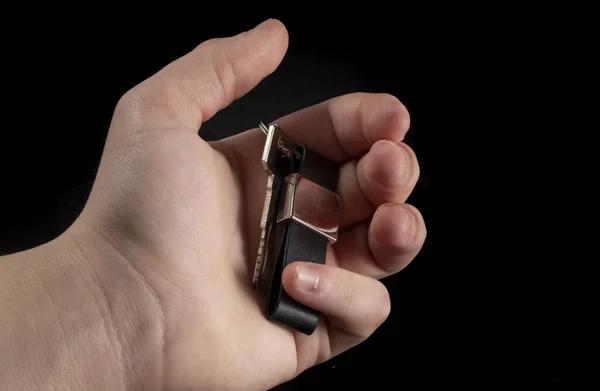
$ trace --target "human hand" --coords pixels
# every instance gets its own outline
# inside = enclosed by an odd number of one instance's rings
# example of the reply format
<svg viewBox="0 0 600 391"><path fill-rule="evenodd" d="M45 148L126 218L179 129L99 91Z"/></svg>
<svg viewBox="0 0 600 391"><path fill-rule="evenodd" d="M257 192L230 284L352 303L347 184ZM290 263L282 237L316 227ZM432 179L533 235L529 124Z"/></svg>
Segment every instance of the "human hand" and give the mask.
<svg viewBox="0 0 600 391"><path fill-rule="evenodd" d="M340 164L341 231L338 242L329 249L326 265L294 263L284 270L284 287L293 298L324 313L317 330L309 337L268 321L250 283L260 235L259 225L267 177L259 161L265 137L257 128L217 142L206 143L197 134L202 123L253 88L277 67L287 50L288 38L284 25L271 19L252 30L232 38L209 40L126 93L117 105L94 187L84 210L65 236L76 243L98 242L93 247L103 254L93 258L92 267L100 273L128 273L144 289L126 290L134 298L128 310L134 313L137 308L154 308L159 331L152 335L157 354L136 361L136 341L144 332L122 332L121 348L135 375L143 382L146 370L154 371L153 385L171 389L265 389L281 383L365 340L387 317L391 307L388 292L379 279L400 271L415 257L424 242L426 229L421 215L415 208L404 203L418 180L419 170L414 152L402 141L410 123L407 109L391 95L357 93L339 97L275 120L294 141L303 143ZM318 283L305 277L319 275ZM112 315L119 329L118 312Z"/></svg>

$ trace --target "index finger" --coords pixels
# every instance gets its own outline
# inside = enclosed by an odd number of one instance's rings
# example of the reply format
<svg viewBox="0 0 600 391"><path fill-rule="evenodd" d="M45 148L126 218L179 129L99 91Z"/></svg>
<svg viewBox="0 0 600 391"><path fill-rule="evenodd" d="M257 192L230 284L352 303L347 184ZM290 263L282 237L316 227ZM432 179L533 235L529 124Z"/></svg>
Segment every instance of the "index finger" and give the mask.
<svg viewBox="0 0 600 391"><path fill-rule="evenodd" d="M397 98L389 94L379 93L352 93L328 100L288 115L275 121L291 139L298 143L303 144L338 163L347 161L365 154L375 142L385 139L398 142L403 140L409 128L410 122L410 117L407 109Z"/></svg>

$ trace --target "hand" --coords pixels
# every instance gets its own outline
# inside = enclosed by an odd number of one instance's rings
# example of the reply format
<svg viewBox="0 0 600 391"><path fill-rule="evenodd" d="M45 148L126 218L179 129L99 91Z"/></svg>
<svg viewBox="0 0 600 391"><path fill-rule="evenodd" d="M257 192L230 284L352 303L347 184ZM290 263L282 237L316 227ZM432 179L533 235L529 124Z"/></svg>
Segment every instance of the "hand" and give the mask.
<svg viewBox="0 0 600 391"><path fill-rule="evenodd" d="M409 113L397 99L389 95L359 93L342 96L292 114L276 121L294 141L303 143L340 164L341 230L339 241L329 249L326 266L296 262L284 270L284 287L292 297L326 314L314 334L308 337L266 320L264 310L250 284L260 232L259 227L267 177L259 162L265 136L257 128L211 144L198 137L199 126L220 110L252 89L278 66L287 49L288 39L284 25L271 19L252 30L230 38L209 40L126 93L117 105L95 184L82 214L66 234L75 241L95 242L94 247L104 252L92 263L94 270L124 270L144 288L130 292L135 298L130 309L154 307L158 331L153 336L158 355L135 362L134 358L124 359L141 379L146 368L160 372L160 382L168 389L265 389L281 383L365 340L387 317L391 308L388 292L379 279L400 271L415 257L425 239L425 226L419 211L404 203L417 181L419 170L414 152L402 141L409 125ZM135 355L134 341L121 341L125 355Z"/></svg>

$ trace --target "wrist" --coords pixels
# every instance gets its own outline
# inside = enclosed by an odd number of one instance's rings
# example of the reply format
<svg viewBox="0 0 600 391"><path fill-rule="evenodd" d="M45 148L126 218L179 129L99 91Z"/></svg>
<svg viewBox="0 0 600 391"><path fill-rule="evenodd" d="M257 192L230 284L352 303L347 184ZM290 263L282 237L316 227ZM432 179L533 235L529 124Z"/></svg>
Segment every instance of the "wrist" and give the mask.
<svg viewBox="0 0 600 391"><path fill-rule="evenodd" d="M124 382L124 389L161 390L164 347L164 322L162 310L157 294L143 276L119 250L96 231L85 225L74 225L67 234L67 241L71 243L73 254L86 262L86 268L95 280L96 300L102 322L106 325L106 334L112 341L111 345L116 349L114 360L118 360L120 364L116 372Z"/></svg>
<svg viewBox="0 0 600 391"><path fill-rule="evenodd" d="M100 389L159 389L161 384L163 326L159 304L143 280L119 254L93 232L76 225L55 240L31 250L5 257L0 265L2 269L0 303L3 312L0 330L4 336L1 343L4 358L0 360L0 372L7 374L15 389L53 387L59 389L83 388Z"/></svg>

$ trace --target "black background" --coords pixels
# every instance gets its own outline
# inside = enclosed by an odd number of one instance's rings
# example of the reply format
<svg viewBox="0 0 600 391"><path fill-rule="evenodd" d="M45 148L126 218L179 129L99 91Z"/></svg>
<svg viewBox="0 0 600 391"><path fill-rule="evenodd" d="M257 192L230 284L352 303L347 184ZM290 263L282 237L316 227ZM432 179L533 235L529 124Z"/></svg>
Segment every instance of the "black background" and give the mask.
<svg viewBox="0 0 600 391"><path fill-rule="evenodd" d="M93 23L93 11L80 18L53 17L31 28L32 35L13 32L3 37L4 89L1 174L0 250L2 254L23 250L50 240L66 229L83 207L95 175L114 106L124 92L208 38L231 35L250 28L270 16L284 21L290 33L290 49L280 68L256 89L204 124L199 135L211 140L256 126L258 120L267 121L340 94L357 91L388 92L398 97L411 112L411 128L406 140L420 158L421 178L409 202L421 209L428 227L427 243L415 261L404 271L385 280L394 305L389 320L366 342L344 354L310 370L278 390L318 388L325 386L384 389L436 384L446 386L512 384L580 384L590 381L592 357L587 356L591 326L588 305L590 285L582 279L582 263L575 257L561 261L562 252L544 256L530 232L522 237L515 227L526 222L505 204L509 198L529 199L528 192L511 192L485 158L503 148L498 157L512 154L498 138L517 122L513 104L519 92L499 99L501 87L512 79L510 70L529 69L524 54L535 51L535 46L522 49L509 43L510 28L503 22L490 29L486 18L468 24L445 15L408 25L412 14L380 10L371 15L324 16L310 12L243 13L235 17L203 10L195 22L177 19L146 19L140 15L128 20L105 18Z"/></svg>

